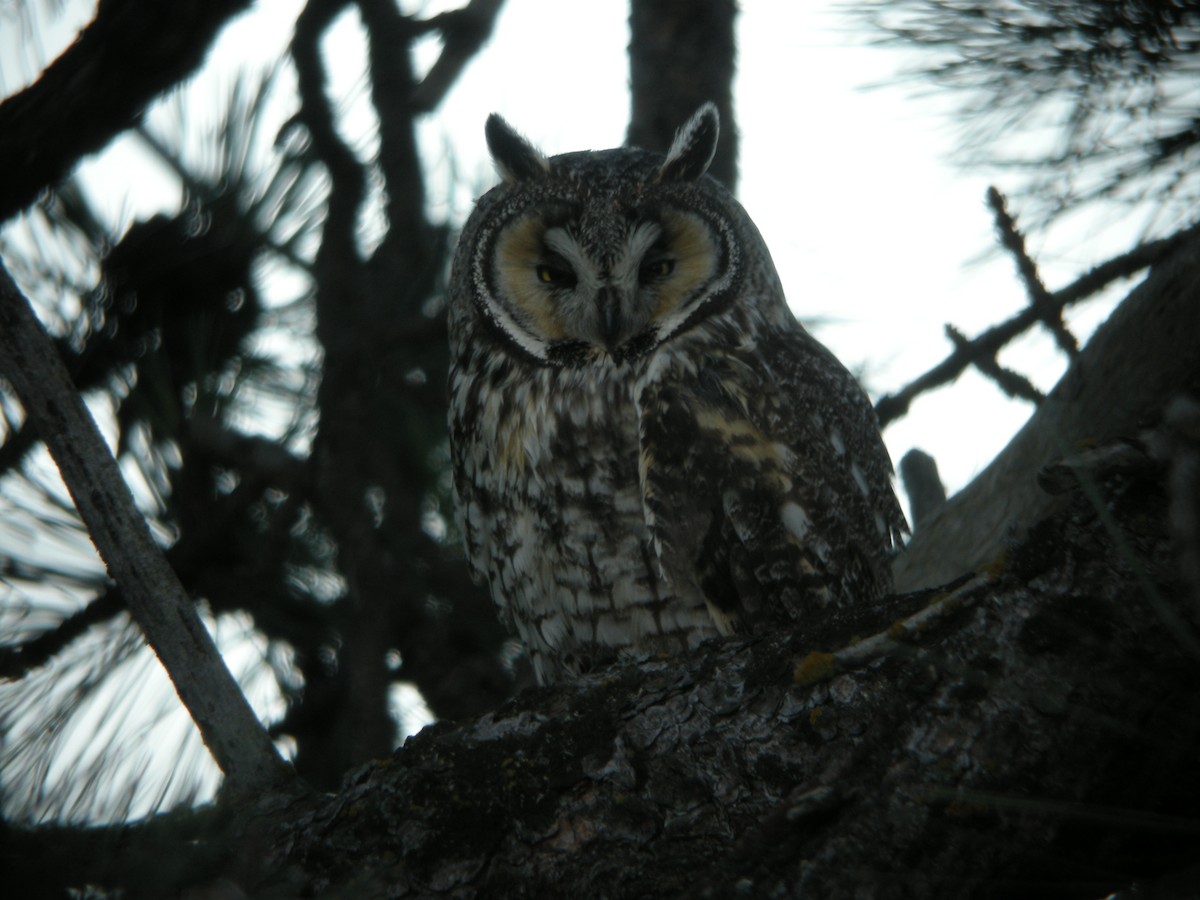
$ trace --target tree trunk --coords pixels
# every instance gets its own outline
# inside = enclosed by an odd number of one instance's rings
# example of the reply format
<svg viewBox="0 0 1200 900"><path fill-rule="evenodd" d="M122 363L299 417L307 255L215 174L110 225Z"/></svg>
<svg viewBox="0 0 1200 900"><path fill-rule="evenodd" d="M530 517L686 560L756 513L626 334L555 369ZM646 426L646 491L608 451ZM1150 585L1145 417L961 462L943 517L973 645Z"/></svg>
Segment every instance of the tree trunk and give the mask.
<svg viewBox="0 0 1200 900"><path fill-rule="evenodd" d="M705 102L715 102L721 117L721 131L715 157L708 171L732 191L736 188L738 138L733 114L732 85L736 59L735 22L737 8L733 0L632 0L630 20L631 121L626 143L664 154L670 146L676 130Z"/></svg>

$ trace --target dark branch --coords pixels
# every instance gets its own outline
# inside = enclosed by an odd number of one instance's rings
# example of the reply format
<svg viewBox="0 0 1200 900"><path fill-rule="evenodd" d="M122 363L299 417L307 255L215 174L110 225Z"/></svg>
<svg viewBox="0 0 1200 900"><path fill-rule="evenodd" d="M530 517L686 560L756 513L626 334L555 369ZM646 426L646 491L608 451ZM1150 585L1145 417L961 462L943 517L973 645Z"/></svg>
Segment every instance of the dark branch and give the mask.
<svg viewBox="0 0 1200 900"><path fill-rule="evenodd" d="M918 448L912 448L899 461L898 470L909 502L913 527L920 528L923 521L946 502L946 493L940 477L935 459L929 454Z"/></svg>
<svg viewBox="0 0 1200 900"><path fill-rule="evenodd" d="M44 665L92 627L108 621L123 611L126 607L117 590L109 590L72 615L62 620L58 626L43 632L31 639L20 644L0 648L0 679L18 680Z"/></svg>
<svg viewBox="0 0 1200 900"><path fill-rule="evenodd" d="M32 203L40 191L60 181L80 158L105 146L114 135L134 125L154 98L198 68L215 36L227 21L250 6L249 0L184 0L177 2L101 0L95 18L74 43L33 85L0 105L0 171L10 175L0 181L0 221L9 218Z"/></svg>
<svg viewBox="0 0 1200 900"><path fill-rule="evenodd" d="M994 359L1001 348L1034 325L1045 320L1046 310L1030 305L1014 316L956 347L944 360L894 394L882 396L875 405L881 426L885 426L905 415L915 399L923 393L953 381L969 367L987 359ZM1200 226L1194 226L1172 236L1140 245L1129 252L1097 266L1066 287L1049 294L1048 309L1059 311L1090 296L1115 281L1132 275L1158 262L1200 234Z"/></svg>
<svg viewBox="0 0 1200 900"><path fill-rule="evenodd" d="M222 188L209 182L184 165L179 155L140 122L136 129L137 135L159 159L179 179L187 193L206 203L214 202L225 192ZM298 255L292 246L275 240L269 229L260 229L252 216L246 216L244 220L245 227L253 229L259 241L268 247L272 253L276 253L301 270L308 270L310 263Z"/></svg>
<svg viewBox="0 0 1200 900"><path fill-rule="evenodd" d="M410 94L409 106L412 111L426 113L435 110L468 63L473 59L491 35L496 18L505 0L473 0L465 8L437 15L422 24L426 30L436 29L441 32L444 44L443 49L437 60L426 75Z"/></svg>
<svg viewBox="0 0 1200 900"><path fill-rule="evenodd" d="M1057 384L1006 448L971 482L924 522L892 567L899 590L943 583L963 572L989 565L1000 557L1027 525L1043 513L1052 501L1032 475L1049 462L1072 455L1082 444L1117 436L1138 434L1180 391L1200 383L1200 360L1195 351L1195 335L1200 332L1200 305L1193 301L1200 287L1200 245L1194 232L1187 243L1179 243L1171 254L1161 260L1097 330Z"/></svg>
<svg viewBox="0 0 1200 900"><path fill-rule="evenodd" d="M417 145L414 115L409 103L415 85L410 50L411 37L406 19L402 16L393 0L358 0L369 43L370 83L373 104L378 112L380 145L378 163L386 185L388 230L386 239L387 253L406 259L429 258L425 251L430 229L425 217L425 188L422 164Z"/></svg>
<svg viewBox="0 0 1200 900"><path fill-rule="evenodd" d="M294 777L279 756L222 659L192 603L152 537L113 458L75 387L56 349L15 284L0 265L0 370L13 386L31 421L45 442L111 576L122 587L131 612L166 670L234 794L245 794L280 788Z"/></svg>
<svg viewBox="0 0 1200 900"><path fill-rule="evenodd" d="M1000 365L994 356L979 354L971 362L980 372L995 382L1005 394L1010 397L1028 400L1036 405L1044 399L1044 395L1024 376ZM951 325L947 325L944 332L955 346L967 353L971 352L969 339Z"/></svg>
<svg viewBox="0 0 1200 900"><path fill-rule="evenodd" d="M1061 349L1070 357L1074 357L1079 351L1078 343L1067 329L1062 318L1063 307L1055 305L1038 272L1036 265L1027 252L1024 235L1018 230L1015 219L1007 212L1005 197L994 187L988 187L987 200L994 213L996 227L1002 243L1010 252L1016 262L1019 274L1025 286L1032 307L1039 311L1042 322L1050 331Z"/></svg>
<svg viewBox="0 0 1200 900"><path fill-rule="evenodd" d="M278 442L264 437L243 434L211 418L196 415L186 422L186 440L213 461L228 468L251 474L257 480L290 493L307 491L309 472L306 460L296 457Z"/></svg>
<svg viewBox="0 0 1200 900"><path fill-rule="evenodd" d="M297 20L290 53L296 66L301 106L296 119L307 131L312 143L311 154L324 164L331 182L327 212L317 264L329 265L331 261L344 260L348 263L356 258L354 231L356 219L365 191L365 175L354 155L337 133L332 106L326 92L327 81L320 48L321 38L340 12L349 4L349 0L316 0L307 4Z"/></svg>

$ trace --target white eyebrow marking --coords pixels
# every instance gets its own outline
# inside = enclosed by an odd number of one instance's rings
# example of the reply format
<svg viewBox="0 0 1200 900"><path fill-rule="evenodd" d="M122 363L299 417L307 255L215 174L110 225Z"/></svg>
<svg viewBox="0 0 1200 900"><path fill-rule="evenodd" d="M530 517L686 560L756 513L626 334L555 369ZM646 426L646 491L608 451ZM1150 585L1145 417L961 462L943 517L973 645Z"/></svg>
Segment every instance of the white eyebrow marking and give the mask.
<svg viewBox="0 0 1200 900"><path fill-rule="evenodd" d="M638 274L646 253L659 241L662 235L662 228L654 222L643 222L633 228L626 238L621 256L616 259L611 273L613 283L626 285L631 290L635 288L638 282Z"/></svg>
<svg viewBox="0 0 1200 900"><path fill-rule="evenodd" d="M577 240L567 228L556 226L547 229L542 238L543 245L549 250L559 255L572 267L575 276L580 284L593 290L598 286L599 282L595 264L589 259Z"/></svg>
<svg viewBox="0 0 1200 900"><path fill-rule="evenodd" d="M628 237L626 243L626 257L635 264L640 263L645 254L660 238L662 234L662 228L655 222L644 222L635 227Z"/></svg>
<svg viewBox="0 0 1200 900"><path fill-rule="evenodd" d="M569 260L573 260L581 255L579 244L566 228L560 227L547 228L543 236L543 242L547 248Z"/></svg>

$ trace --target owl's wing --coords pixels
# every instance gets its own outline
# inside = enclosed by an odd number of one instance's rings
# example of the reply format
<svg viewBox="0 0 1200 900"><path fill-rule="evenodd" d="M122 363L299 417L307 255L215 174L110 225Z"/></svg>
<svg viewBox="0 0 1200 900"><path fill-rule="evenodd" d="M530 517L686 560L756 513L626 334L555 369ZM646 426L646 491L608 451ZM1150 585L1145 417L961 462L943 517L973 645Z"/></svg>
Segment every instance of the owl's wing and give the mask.
<svg viewBox="0 0 1200 900"><path fill-rule="evenodd" d="M891 467L870 402L850 373L822 346L798 327L760 342L687 361L681 357L657 368L639 391L642 486L646 518L664 575L680 592L700 590L721 632L732 633L768 620L789 623L816 608L848 598L873 598L891 589L890 554L907 527L891 486Z"/></svg>
<svg viewBox="0 0 1200 900"><path fill-rule="evenodd" d="M474 583L490 587L497 554L492 545L492 535L496 529L493 520L504 513L482 482L478 468L475 433L481 416L476 391L455 382L461 376L457 367L452 373L452 407L449 425L451 436L450 445L451 469L455 498L455 526L459 533L467 558L469 575ZM518 632L512 608L501 599L504 595L492 592L502 625L511 633Z"/></svg>

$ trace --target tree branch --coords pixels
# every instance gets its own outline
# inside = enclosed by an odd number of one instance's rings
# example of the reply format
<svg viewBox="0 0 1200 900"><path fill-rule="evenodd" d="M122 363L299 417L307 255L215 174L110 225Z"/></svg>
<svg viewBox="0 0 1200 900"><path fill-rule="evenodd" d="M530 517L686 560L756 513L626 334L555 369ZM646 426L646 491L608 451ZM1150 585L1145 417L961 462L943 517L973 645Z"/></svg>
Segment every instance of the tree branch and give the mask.
<svg viewBox="0 0 1200 900"><path fill-rule="evenodd" d="M349 0L312 0L304 8L297 20L290 52L296 67L301 106L296 118L307 130L312 142L312 154L325 165L331 181L323 233L314 268L318 281L333 284L354 274L357 268L352 265L357 256L354 231L357 216L365 191L365 175L354 155L337 134L332 107L326 93L326 74L320 51L320 39L338 14L349 4ZM323 320L333 319L339 305L345 306L344 296L357 293L357 277L349 281L342 280L342 289L331 301L332 307L318 317L319 336L324 344L332 332ZM332 267L329 278L323 276Z"/></svg>
<svg viewBox="0 0 1200 900"><path fill-rule="evenodd" d="M382 263L394 271L392 267L411 268L405 274L411 277L413 264L429 260L432 255L427 251L431 230L426 219L424 172L417 145L414 111L409 102L415 87L410 45L412 36L408 20L402 16L393 0L359 0L358 5L366 28L369 47L371 99L378 114L380 146L378 163L386 184L388 231L384 242L386 257ZM381 292L388 302L387 311L395 316L394 305L398 299L404 312L409 312L426 299L426 292L418 291Z"/></svg>
<svg viewBox="0 0 1200 900"><path fill-rule="evenodd" d="M468 63L472 60L490 36L504 0L472 0L464 8L436 15L422 24L422 30L438 30L442 34L444 46L436 62L410 94L409 105L413 112L432 112L441 102Z"/></svg>
<svg viewBox="0 0 1200 900"><path fill-rule="evenodd" d="M1044 399L1044 395L1024 376L999 364L995 357L972 353L970 342L964 335L951 325L945 325L945 333L955 347L973 355L973 364L978 371L994 381L1001 390L1010 397L1025 399L1037 405Z"/></svg>
<svg viewBox="0 0 1200 900"><path fill-rule="evenodd" d="M1140 245L1129 252L1097 266L1066 287L1052 293L1044 304L1032 304L1011 318L962 343L956 343L954 351L941 362L894 394L882 396L876 403L876 411L882 428L905 415L915 399L923 393L953 381L967 369L982 359L993 359L1002 347L1037 323L1045 321L1048 315L1060 316L1063 309L1090 296L1118 279L1132 275L1158 262L1200 235L1200 226L1194 226L1166 238Z"/></svg>
<svg viewBox="0 0 1200 900"><path fill-rule="evenodd" d="M225 772L227 788L236 796L282 787L294 778L289 767L281 760L225 664L190 600L152 537L113 458L69 376L55 348L4 267L0 263L0 369L14 387L28 415L45 442L111 576L120 585L132 613L164 667L218 765Z"/></svg>
<svg viewBox="0 0 1200 900"><path fill-rule="evenodd" d="M0 180L0 222L31 204L41 190L60 181L80 158L105 146L114 135L134 125L152 99L199 67L212 41L226 21L250 6L250 0L184 0L168 3L151 0L100 0L94 20L34 84L0 104L0 172L22 174Z"/></svg>
<svg viewBox="0 0 1200 900"><path fill-rule="evenodd" d="M1025 285L1031 306L1041 312L1041 321L1053 335L1060 348L1071 358L1078 353L1078 343L1067 329L1062 318L1063 307L1055 303L1037 271L1036 265L1026 250L1025 238L1017 228L1015 219L1008 213L1003 195L994 187L989 187L986 200L993 211L996 228L1003 244L1010 252L1017 264L1018 272Z"/></svg>
<svg viewBox="0 0 1200 900"><path fill-rule="evenodd" d="M16 680L25 677L32 671L46 664L66 647L93 627L112 619L126 608L118 591L110 590L92 600L77 612L64 618L58 625L19 644L0 646L0 679Z"/></svg>

